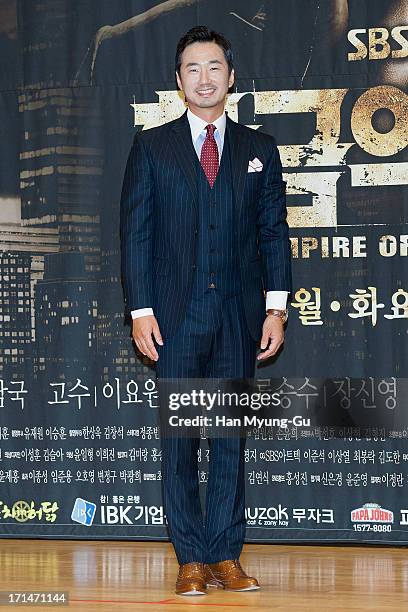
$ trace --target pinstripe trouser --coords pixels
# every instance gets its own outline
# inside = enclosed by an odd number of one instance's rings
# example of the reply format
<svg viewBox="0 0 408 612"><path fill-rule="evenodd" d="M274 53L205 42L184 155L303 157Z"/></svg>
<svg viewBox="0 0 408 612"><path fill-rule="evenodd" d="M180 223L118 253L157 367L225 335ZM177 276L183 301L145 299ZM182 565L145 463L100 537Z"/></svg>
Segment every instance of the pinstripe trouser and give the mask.
<svg viewBox="0 0 408 612"><path fill-rule="evenodd" d="M179 563L186 563L194 561L211 563L239 557L245 536L245 479L244 458L245 438L208 438L210 450L209 474L205 502L205 520L202 513L199 491L197 453L201 438L162 437L162 488L164 509L167 517L169 533ZM197 284L185 317L175 335L164 339L164 346L156 346L159 356L156 366L158 378L253 378L256 356L256 343L250 335L247 326L240 294L223 297L216 289L208 288L201 290Z"/></svg>

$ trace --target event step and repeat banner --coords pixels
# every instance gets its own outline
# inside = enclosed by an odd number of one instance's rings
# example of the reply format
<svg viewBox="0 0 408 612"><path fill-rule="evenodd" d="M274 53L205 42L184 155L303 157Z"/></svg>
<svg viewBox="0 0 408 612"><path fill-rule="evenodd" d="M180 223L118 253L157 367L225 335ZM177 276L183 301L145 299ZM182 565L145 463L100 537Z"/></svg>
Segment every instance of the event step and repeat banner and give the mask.
<svg viewBox="0 0 408 612"><path fill-rule="evenodd" d="M176 119L186 108L173 76L176 42L191 26L203 24L223 33L233 44L236 80L225 109L233 120L276 137L286 182L294 280L285 345L277 358L256 366L255 385L259 392L278 394L286 423L260 419L249 423L246 451L246 485L247 541L381 542L394 545L408 543L408 348L408 8L405 0L270 0L266 2L241 0L118 0L0 0L0 536L7 537L167 539L161 492L161 457L155 365L137 354L125 319L120 273L119 206L124 169L135 132ZM209 450L204 425L197 470L203 495L208 477Z"/></svg>

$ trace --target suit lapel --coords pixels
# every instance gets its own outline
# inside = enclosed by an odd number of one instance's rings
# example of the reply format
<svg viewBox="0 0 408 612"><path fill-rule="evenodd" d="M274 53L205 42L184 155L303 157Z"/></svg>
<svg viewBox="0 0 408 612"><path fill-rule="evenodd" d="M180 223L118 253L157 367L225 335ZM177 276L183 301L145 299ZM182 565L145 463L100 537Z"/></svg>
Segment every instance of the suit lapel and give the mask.
<svg viewBox="0 0 408 612"><path fill-rule="evenodd" d="M191 133L186 111L172 124L173 144L173 148L175 156L184 174L193 196L193 202L197 205L198 193L195 166L193 162L195 156L197 156L192 140Z"/></svg>
<svg viewBox="0 0 408 612"><path fill-rule="evenodd" d="M239 124L231 120L227 114L226 129L226 136L229 140L231 161L232 178L237 219L239 219L243 198L245 177L247 172L250 149L250 140L244 128Z"/></svg>

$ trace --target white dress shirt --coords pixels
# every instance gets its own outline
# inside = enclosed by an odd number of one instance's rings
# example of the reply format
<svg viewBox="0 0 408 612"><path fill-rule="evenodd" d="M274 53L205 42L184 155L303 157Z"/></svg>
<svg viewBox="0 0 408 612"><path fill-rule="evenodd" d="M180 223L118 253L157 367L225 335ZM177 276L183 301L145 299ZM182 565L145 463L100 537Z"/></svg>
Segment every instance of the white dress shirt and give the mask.
<svg viewBox="0 0 408 612"><path fill-rule="evenodd" d="M199 159L201 154L201 148L207 135L206 126L208 122L197 116L188 109L187 116L189 123L194 147ZM268 291L266 294L266 310L271 308L280 309L286 309L288 291ZM226 115L224 110L221 116L212 122L217 127L214 131L214 137L218 147L220 161L222 154L226 124ZM147 307L139 309L132 310L131 315L133 319L144 316L154 314L152 308Z"/></svg>

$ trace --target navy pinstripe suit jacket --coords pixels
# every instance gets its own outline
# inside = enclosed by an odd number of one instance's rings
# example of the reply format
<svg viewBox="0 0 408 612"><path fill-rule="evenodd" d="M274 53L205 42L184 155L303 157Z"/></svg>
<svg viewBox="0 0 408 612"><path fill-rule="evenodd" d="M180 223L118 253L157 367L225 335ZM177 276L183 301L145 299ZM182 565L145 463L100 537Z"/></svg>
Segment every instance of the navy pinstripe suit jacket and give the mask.
<svg viewBox="0 0 408 612"><path fill-rule="evenodd" d="M121 261L126 315L133 309L153 307L163 338L174 334L182 320L190 298L195 272L198 214L196 174L194 164L195 153L186 111L182 116L175 120L148 130L140 131L135 135L124 174L120 211ZM254 339L260 340L265 313L265 292L271 290L291 290L291 265L285 193L286 182L282 180L282 168L278 149L273 137L232 121L227 114L225 138L229 138L232 170L235 213L235 230L239 247L240 273L247 324ZM264 164L261 172L248 172L248 162L256 157Z"/></svg>

